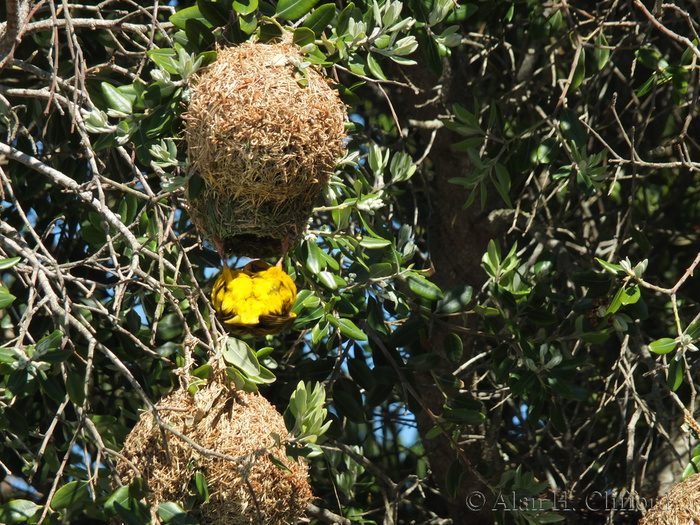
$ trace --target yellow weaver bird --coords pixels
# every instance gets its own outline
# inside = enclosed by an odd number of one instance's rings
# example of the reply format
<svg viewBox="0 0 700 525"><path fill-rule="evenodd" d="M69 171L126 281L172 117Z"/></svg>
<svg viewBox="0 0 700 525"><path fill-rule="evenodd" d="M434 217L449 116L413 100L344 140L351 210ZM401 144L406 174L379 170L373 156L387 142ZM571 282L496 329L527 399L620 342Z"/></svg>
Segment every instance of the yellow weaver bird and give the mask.
<svg viewBox="0 0 700 525"><path fill-rule="evenodd" d="M212 289L211 299L219 319L232 334L260 336L277 334L288 328L297 316L291 311L295 301L297 292L296 285L289 275L281 267L283 257L274 267L261 260L250 261L243 269L231 269L225 264Z"/></svg>

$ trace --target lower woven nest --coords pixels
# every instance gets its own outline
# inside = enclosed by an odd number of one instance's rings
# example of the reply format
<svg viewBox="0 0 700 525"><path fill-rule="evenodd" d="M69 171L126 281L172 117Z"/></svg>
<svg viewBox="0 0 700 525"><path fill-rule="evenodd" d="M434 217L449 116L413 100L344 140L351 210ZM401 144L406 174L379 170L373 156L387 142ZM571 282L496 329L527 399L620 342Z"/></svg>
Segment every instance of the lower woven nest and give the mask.
<svg viewBox="0 0 700 525"><path fill-rule="evenodd" d="M189 166L188 171L193 175L188 190L190 217L202 233L222 243L227 252L256 257L280 256L283 242L288 238L290 247L303 235L314 206L342 154L345 137L346 107L325 77L322 69L308 63L297 47L288 40L272 44L250 42L217 50L217 59L192 80L192 96L185 116Z"/></svg>
<svg viewBox="0 0 700 525"><path fill-rule="evenodd" d="M205 449L223 455L239 458L237 462L197 451L188 443L167 430L162 431L149 413L143 415L128 437L122 452L124 459L117 464L122 483L127 484L135 477L142 476L148 484L147 500L154 511L161 502L174 501L191 510L191 514L202 524L220 525L279 524L295 523L303 514L312 496L308 482L308 466L287 459L283 449L275 448L271 432L283 437L287 434L282 415L260 394L231 390L223 383L211 381L192 396L187 390L179 389L164 398L156 405L160 416L165 425L184 435ZM209 502L196 495L194 476L196 472L202 473L208 482ZM273 453L289 470L284 470L268 459L267 453Z"/></svg>
<svg viewBox="0 0 700 525"><path fill-rule="evenodd" d="M643 525L700 525L700 474L695 474L674 486L668 494L657 498L655 505L638 524Z"/></svg>

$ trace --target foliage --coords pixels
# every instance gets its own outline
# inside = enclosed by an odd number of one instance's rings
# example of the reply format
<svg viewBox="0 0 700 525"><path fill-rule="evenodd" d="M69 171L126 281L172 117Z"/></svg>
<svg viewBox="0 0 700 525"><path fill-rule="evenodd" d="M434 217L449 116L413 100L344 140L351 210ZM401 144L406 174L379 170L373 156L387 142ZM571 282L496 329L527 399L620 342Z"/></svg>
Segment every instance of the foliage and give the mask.
<svg viewBox="0 0 700 525"><path fill-rule="evenodd" d="M5 337L0 352L0 467L15 490L0 507L3 523L77 523L81 520L148 519L140 483L117 487L113 461L143 409L155 414L154 402L187 379L193 390L212 373L210 357L221 355L236 388L259 390L284 412L291 435L277 437L291 455L307 455L317 502L308 509L315 523L428 523L490 509L488 521L547 524L561 519L546 489L580 503L592 492L624 488L642 497L655 497L655 477L668 467L680 478L698 470L695 363L700 321L696 298L698 149L696 113L698 82L697 8L682 1L650 11L640 2L591 10L585 2L479 1L419 0L327 3L316 0L202 0L173 8L142 0L138 3L39 4L21 30L9 7L0 36L0 133L3 220L0 224L0 320ZM301 243L290 254L286 268L299 288L290 332L263 340L227 338L216 320L208 298L219 257L189 222L183 194L189 179L180 119L189 97L188 77L215 59L217 45L279 38L286 29L307 57L298 67L301 86L307 67L324 67L352 111L347 148ZM465 212L503 224L500 235L469 254L483 271L447 279L450 270L430 262L460 247L430 244L433 216L463 217ZM152 509L162 523L194 523L178 501ZM457 205L437 200L432 186L445 179L460 199ZM443 467L435 450L439 441L450 458ZM454 229L477 237L475 229L454 221ZM430 103L414 104L416 93L429 94ZM192 479L199 494L206 493L206 481ZM688 457L672 464L684 443Z"/></svg>

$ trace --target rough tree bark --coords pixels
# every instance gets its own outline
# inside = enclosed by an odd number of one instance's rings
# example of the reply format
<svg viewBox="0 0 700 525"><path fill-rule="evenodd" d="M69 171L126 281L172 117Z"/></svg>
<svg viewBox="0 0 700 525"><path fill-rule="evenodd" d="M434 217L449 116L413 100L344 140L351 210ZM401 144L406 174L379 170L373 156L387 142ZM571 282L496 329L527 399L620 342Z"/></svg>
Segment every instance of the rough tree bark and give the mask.
<svg viewBox="0 0 700 525"><path fill-rule="evenodd" d="M483 210L478 201L467 209L463 209L469 193L448 180L453 177L463 177L470 174L472 167L465 154L451 150L451 145L461 138L444 127L437 132L429 156L432 166L428 177L431 214L428 233L428 246L435 273L432 280L444 290L461 285L471 285L476 293L486 281L486 274L481 267L480 261L490 239L498 237L504 230L503 222L489 220L489 213L497 207L495 199L489 199ZM496 484L502 469L494 442L484 439L463 442L460 447L461 464L468 473L462 484L459 496L446 503L454 524L486 525L494 522L491 507L492 496L484 483L484 478L474 470L479 463L490 462L494 479L485 480ZM453 60L451 64L445 63L445 72L438 81L424 64L410 69L410 80L419 90L418 94L406 90L402 95L408 118L423 121L432 121L449 110L455 102L469 105L469 94L464 91L463 75L468 74L465 68L450 66L458 62ZM423 439L432 474L439 485L443 487L449 467L458 455L445 435L432 439ZM443 393L436 388L432 376L419 378L423 403L434 414L441 414L445 400ZM431 325L429 345L433 351L440 353L445 335L449 332L447 324L441 321ZM417 414L418 432L423 436L435 425L426 410ZM483 342L474 338L464 337L464 361L468 360L480 347ZM477 511L468 507L467 500L470 494L477 494L476 502L482 493L486 499L481 510ZM429 142L432 130L419 128L417 131L425 145ZM485 434L485 428L470 428L469 434ZM467 390L472 383L470 377L461 377ZM443 369L435 372L452 372L452 367ZM437 85L439 95L435 97Z"/></svg>

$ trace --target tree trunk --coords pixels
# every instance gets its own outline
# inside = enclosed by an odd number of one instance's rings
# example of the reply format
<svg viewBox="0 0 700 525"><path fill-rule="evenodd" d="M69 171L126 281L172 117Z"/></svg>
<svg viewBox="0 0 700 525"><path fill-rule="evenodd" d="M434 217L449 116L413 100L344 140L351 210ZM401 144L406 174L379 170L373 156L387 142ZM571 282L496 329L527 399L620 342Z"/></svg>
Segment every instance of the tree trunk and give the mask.
<svg viewBox="0 0 700 525"><path fill-rule="evenodd" d="M479 198L467 209L463 207L469 194L464 188L448 181L454 177L465 177L471 173L472 167L465 153L452 151L451 145L462 138L443 127L437 132L429 157L433 170L428 174L431 216L429 223L428 246L435 273L432 280L444 290L461 285L472 285L476 294L486 280L486 274L479 263L489 241L503 233L503 223L489 221L489 212L495 209L495 199L489 198L485 207L481 210ZM457 498L447 501L450 514L455 524L493 524L492 505L493 497L479 474L475 472L476 467L488 463L495 478L487 480L491 484L497 483L501 470L500 459L493 440L471 440L461 444L462 466L467 472ZM449 111L455 102L465 103L467 95L460 86L466 85L460 80L464 71L446 71L438 81L423 64L410 70L411 80L420 89L420 93L404 93L407 108L412 118L428 122ZM447 436L425 439L425 435L434 425L433 420L425 410L416 415L418 426L435 481L444 489L448 468L458 457ZM435 385L432 376L427 374L419 378L423 403L432 413L438 415L442 413L445 397ZM449 325L441 321L431 325L429 345L433 351L441 353L443 340L449 331ZM466 337L464 341L464 361L468 360L480 348L478 340ZM432 129L418 125L418 131L425 145L429 143ZM436 84L442 84L439 97L431 103L425 102L435 97ZM453 372L453 368L446 363L443 370L434 370L437 374ZM484 428L469 428L469 434L485 434ZM460 377L466 385L472 385L471 378ZM491 188L490 194L497 193Z"/></svg>

